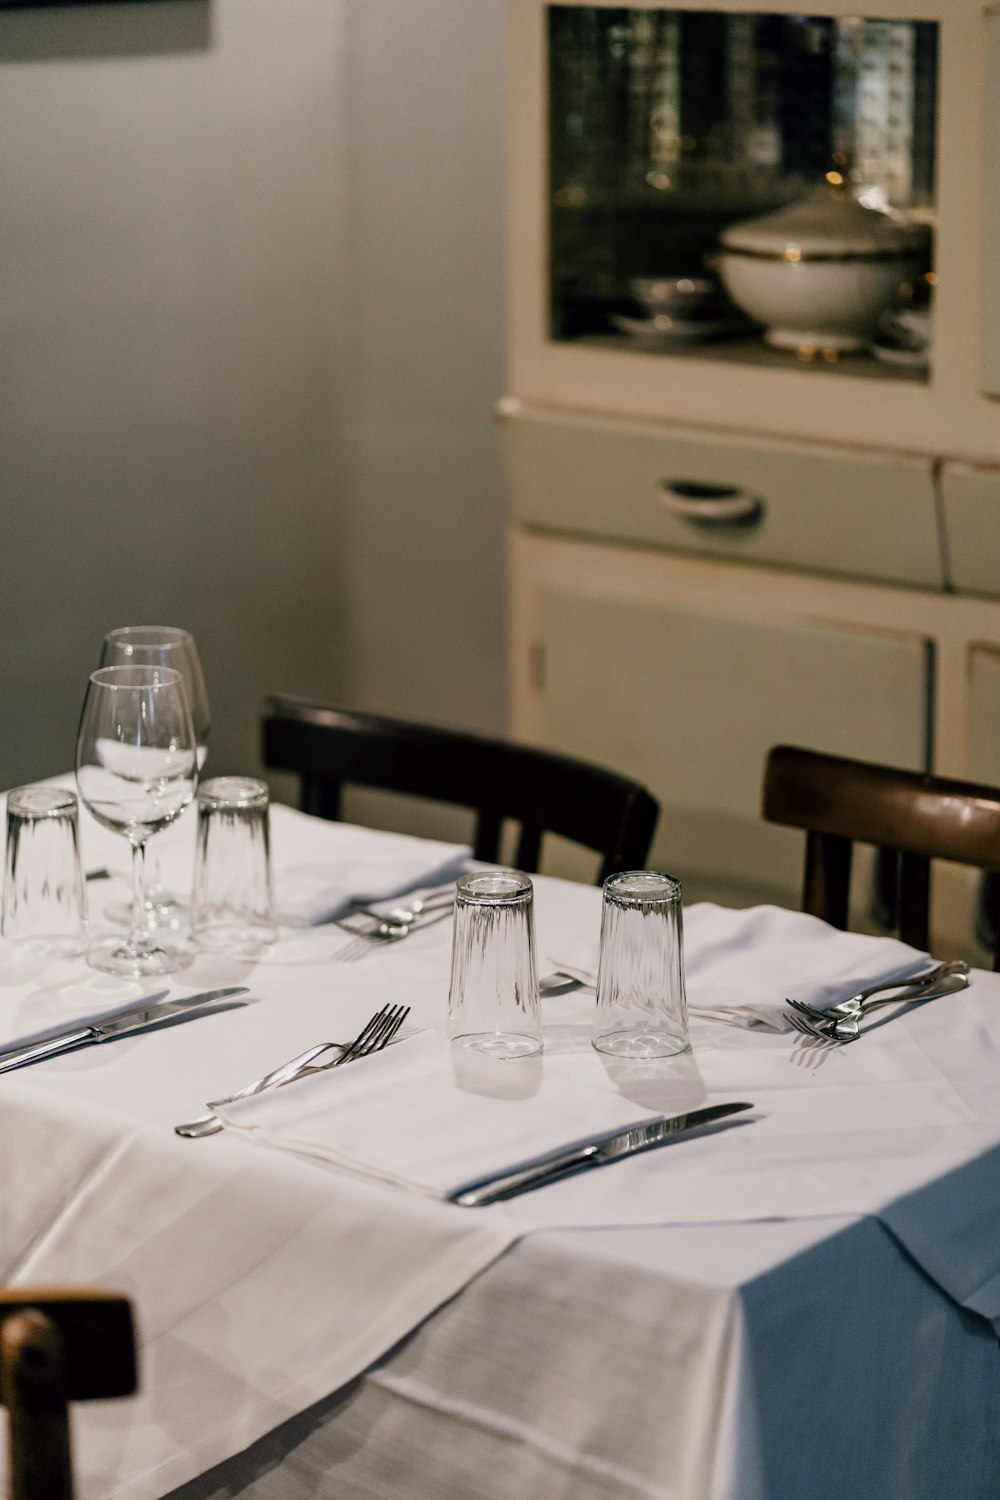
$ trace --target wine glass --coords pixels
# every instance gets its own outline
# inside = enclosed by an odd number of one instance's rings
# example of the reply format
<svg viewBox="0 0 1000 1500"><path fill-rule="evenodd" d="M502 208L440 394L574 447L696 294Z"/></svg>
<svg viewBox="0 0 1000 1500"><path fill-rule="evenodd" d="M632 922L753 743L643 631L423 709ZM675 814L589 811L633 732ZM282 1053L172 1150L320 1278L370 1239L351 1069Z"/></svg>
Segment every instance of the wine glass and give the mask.
<svg viewBox="0 0 1000 1500"><path fill-rule="evenodd" d="M102 826L123 835L131 845L133 894L131 927L127 937L112 936L91 946L87 962L102 971L136 977L173 972L191 962L191 950L160 942L148 923L144 868L146 843L152 835L171 824L193 801L198 772L196 736L180 671L160 666L115 666L100 669L91 674L83 707L77 745L76 778L81 800Z"/></svg>
<svg viewBox="0 0 1000 1500"><path fill-rule="evenodd" d="M104 638L100 666L132 665L170 668L180 672L188 699L196 739L199 774L205 762L210 728L210 711L202 666L193 636L183 628L167 626L128 626L111 630ZM155 851L151 857L146 888L146 922L151 929L166 927L176 931L181 926L186 914L186 903L164 888ZM105 913L113 921L128 922L131 918L131 909L112 905Z"/></svg>

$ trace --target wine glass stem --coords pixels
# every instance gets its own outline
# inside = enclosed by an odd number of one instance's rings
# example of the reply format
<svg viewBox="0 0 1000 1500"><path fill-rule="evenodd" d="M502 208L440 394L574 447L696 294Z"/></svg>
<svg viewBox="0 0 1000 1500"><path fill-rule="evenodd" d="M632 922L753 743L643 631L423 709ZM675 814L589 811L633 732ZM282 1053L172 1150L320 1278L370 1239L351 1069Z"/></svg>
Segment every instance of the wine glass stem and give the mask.
<svg viewBox="0 0 1000 1500"><path fill-rule="evenodd" d="M132 875L132 914L130 942L134 948L141 949L146 945L148 938L148 918L145 902L145 841L132 843L131 871Z"/></svg>
<svg viewBox="0 0 1000 1500"><path fill-rule="evenodd" d="M145 859L144 901L147 905L147 920L151 911L161 898L162 880L159 864L159 859L154 849Z"/></svg>

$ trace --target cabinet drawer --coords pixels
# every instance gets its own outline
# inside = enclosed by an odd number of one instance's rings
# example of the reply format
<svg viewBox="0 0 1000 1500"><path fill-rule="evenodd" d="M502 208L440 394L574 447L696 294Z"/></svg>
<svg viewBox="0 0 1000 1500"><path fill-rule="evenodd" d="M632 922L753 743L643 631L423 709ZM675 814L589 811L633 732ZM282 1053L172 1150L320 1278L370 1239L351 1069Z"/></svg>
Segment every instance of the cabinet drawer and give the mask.
<svg viewBox="0 0 1000 1500"><path fill-rule="evenodd" d="M1000 469L974 466L950 461L942 467L941 481L951 585L957 590L1000 597Z"/></svg>
<svg viewBox="0 0 1000 1500"><path fill-rule="evenodd" d="M683 551L935 588L943 585L931 460L732 439L658 427L523 410L507 417L505 442L515 517L526 525L555 531L598 536Z"/></svg>

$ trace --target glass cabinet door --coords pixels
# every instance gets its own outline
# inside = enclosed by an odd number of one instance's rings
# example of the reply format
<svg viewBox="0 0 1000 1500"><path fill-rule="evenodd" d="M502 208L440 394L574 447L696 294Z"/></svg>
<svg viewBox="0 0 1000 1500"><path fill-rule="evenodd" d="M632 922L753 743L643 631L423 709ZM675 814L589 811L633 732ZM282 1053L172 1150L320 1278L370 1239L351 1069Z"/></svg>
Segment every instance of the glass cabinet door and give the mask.
<svg viewBox="0 0 1000 1500"><path fill-rule="evenodd" d="M557 5L547 10L549 317L551 338L663 355L838 368L850 374L927 381L931 362L930 309L934 272L938 27L934 21L834 15Z"/></svg>

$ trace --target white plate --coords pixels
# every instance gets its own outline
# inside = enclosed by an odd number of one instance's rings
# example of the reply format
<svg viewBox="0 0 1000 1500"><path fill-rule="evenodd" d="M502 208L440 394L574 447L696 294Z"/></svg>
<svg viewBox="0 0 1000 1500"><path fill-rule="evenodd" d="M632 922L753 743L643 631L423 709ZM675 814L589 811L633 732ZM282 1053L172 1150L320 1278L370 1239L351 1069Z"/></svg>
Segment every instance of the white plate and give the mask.
<svg viewBox="0 0 1000 1500"><path fill-rule="evenodd" d="M929 365L930 352L929 345L921 348L909 349L902 346L882 345L873 342L869 347L873 356L880 361L900 366L915 367L925 367Z"/></svg>
<svg viewBox="0 0 1000 1500"><path fill-rule="evenodd" d="M619 331L630 337L649 343L694 343L703 342L743 331L743 325L733 319L691 320L682 320L661 315L654 318L639 318L615 314L610 317L611 324Z"/></svg>

